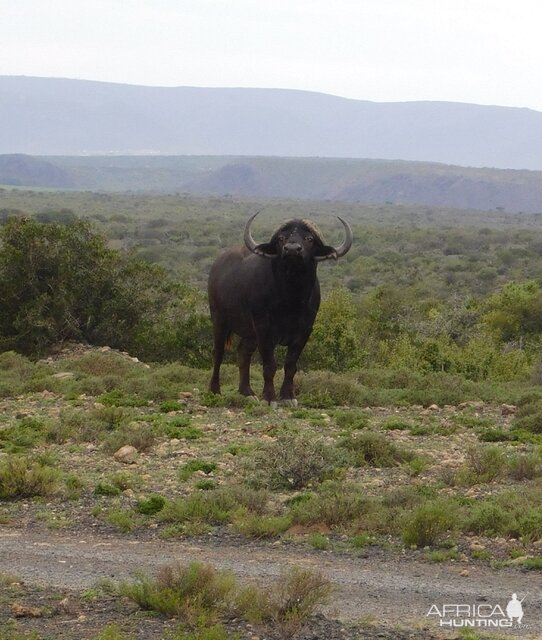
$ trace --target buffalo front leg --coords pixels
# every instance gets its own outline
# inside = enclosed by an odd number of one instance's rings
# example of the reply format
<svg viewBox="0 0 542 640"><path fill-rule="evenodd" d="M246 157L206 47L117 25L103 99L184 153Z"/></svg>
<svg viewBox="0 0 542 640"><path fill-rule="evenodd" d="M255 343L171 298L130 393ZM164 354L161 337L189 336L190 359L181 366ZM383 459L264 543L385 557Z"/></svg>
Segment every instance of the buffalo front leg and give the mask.
<svg viewBox="0 0 542 640"><path fill-rule="evenodd" d="M276 395L274 385L274 378L277 367L273 347L260 350L263 366L263 375L264 379L263 396L264 400L270 403L276 402Z"/></svg>
<svg viewBox="0 0 542 640"><path fill-rule="evenodd" d="M301 353L307 340L302 341L288 346L284 367L284 378L280 393L281 400L295 400L294 383L294 377L297 370L297 363Z"/></svg>
<svg viewBox="0 0 542 640"><path fill-rule="evenodd" d="M239 362L239 393L245 396L256 396L250 385L250 370L251 358L256 348L256 339L242 338L238 346Z"/></svg>
<svg viewBox="0 0 542 640"><path fill-rule="evenodd" d="M276 400L276 395L274 387L274 378L277 367L274 353L275 343L274 345L271 325L267 317L253 318L253 324L256 335L258 349L262 360L264 381L263 394L263 400L273 404Z"/></svg>

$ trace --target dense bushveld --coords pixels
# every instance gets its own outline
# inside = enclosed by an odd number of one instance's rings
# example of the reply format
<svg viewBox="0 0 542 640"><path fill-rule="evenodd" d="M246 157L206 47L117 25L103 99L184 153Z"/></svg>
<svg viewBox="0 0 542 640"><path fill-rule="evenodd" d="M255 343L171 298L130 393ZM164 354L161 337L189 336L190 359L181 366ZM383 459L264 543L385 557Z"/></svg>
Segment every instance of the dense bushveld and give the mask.
<svg viewBox="0 0 542 640"><path fill-rule="evenodd" d="M391 206L297 202L235 202L230 197L202 199L180 196L3 190L0 194L2 299L10 301L0 311L0 346L40 354L58 340L75 338L126 349L150 361L178 359L189 365L208 367L210 362L209 323L204 292L207 273L214 258L225 247L239 242L246 217L257 208L264 208L256 232L263 238L285 217L313 217L331 242L338 242L339 226L333 216L343 215L353 223L356 241L349 255L337 265L319 268L325 298L311 340L302 358L306 370L400 370L414 376L448 372L468 381L535 381L540 376L539 348L542 331L542 232L539 215L513 215L500 212L464 212Z"/></svg>
<svg viewBox="0 0 542 640"><path fill-rule="evenodd" d="M128 536L187 537L208 534L301 542L319 550L361 554L373 546L421 555L433 561L516 563L531 569L539 569L542 532L542 406L540 340L542 333L542 231L539 216L511 216L498 212L462 212L322 203L254 202L169 196L18 191L0 191L0 521L7 526L29 525L54 529L118 531ZM333 216L342 214L352 222L357 244L337 266L321 265L324 301L296 383L302 407L273 410L236 394L236 367L224 366L224 396L207 395L210 344L204 285L210 263L222 248L239 241L248 213L265 206L255 234L264 238L281 219L297 216L314 218L332 243L340 240ZM165 612L159 583L145 577L123 591L142 606ZM137 449L136 464L124 465L111 456L125 444ZM58 344L75 340L93 345L59 351ZM147 366L99 344L126 351L151 363ZM228 638L226 631L206 631L202 638ZM262 374L254 367L257 387Z"/></svg>

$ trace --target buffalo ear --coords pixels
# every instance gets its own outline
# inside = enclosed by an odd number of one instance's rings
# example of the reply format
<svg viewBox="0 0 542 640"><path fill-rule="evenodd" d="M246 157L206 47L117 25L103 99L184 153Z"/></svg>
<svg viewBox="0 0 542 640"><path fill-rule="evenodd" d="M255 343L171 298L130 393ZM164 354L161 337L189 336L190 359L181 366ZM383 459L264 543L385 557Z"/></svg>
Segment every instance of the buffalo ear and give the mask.
<svg viewBox="0 0 542 640"><path fill-rule="evenodd" d="M264 257L277 257L277 244L272 242L268 243L264 243L260 244L255 247L254 252L255 253Z"/></svg>
<svg viewBox="0 0 542 640"><path fill-rule="evenodd" d="M316 248L314 255L314 257L317 261L321 261L330 259L337 260L337 253L336 249L332 246L321 246Z"/></svg>

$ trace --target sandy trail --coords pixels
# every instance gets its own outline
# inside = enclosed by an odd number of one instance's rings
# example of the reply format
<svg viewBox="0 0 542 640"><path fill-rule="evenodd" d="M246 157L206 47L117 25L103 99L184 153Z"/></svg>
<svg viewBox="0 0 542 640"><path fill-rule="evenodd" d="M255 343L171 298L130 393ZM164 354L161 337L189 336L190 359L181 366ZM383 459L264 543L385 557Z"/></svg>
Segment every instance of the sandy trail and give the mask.
<svg viewBox="0 0 542 640"><path fill-rule="evenodd" d="M260 583L271 582L285 569L293 565L320 569L335 585L334 597L326 612L345 621L354 621L367 617L382 623L411 625L421 623L438 626L438 619L425 617L432 605L481 603L500 604L503 609L513 593L528 594L524 602L524 626L519 635L542 635L542 578L538 572L529 572L516 568L494 570L485 566L468 566L469 576L459 575L466 565L445 563L439 564L415 560L391 553L365 558L299 549L287 545L257 544L237 545L211 542L198 544L189 541L133 540L113 536L75 535L60 533L40 533L0 527L0 571L18 576L31 583L82 590L105 578L119 580L130 578L137 569L153 574L160 565L176 559L183 561L199 560L232 572L243 581L256 580Z"/></svg>

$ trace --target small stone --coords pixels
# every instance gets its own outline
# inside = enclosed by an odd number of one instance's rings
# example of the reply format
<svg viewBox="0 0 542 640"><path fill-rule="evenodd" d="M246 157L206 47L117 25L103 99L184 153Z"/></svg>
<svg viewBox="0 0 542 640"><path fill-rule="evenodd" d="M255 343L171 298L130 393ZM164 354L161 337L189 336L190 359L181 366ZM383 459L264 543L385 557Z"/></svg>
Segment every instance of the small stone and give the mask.
<svg viewBox="0 0 542 640"><path fill-rule="evenodd" d="M124 464L132 464L136 462L138 452L136 448L131 445L125 445L115 452L114 455L115 460Z"/></svg>
<svg viewBox="0 0 542 640"><path fill-rule="evenodd" d="M430 411L439 411L440 409L438 405L437 404L433 404L428 407L429 412Z"/></svg>
<svg viewBox="0 0 542 640"><path fill-rule="evenodd" d="M459 575L463 577L467 577L471 574L470 573L468 569L462 569L464 570L460 571Z"/></svg>
<svg viewBox="0 0 542 640"><path fill-rule="evenodd" d="M501 407L501 415L505 416L514 415L516 412L516 406L514 405L506 404L502 404Z"/></svg>
<svg viewBox="0 0 542 640"><path fill-rule="evenodd" d="M28 617L43 617L43 610L35 607L30 607L16 603L11 604L11 612L13 616L17 618Z"/></svg>
<svg viewBox="0 0 542 640"><path fill-rule="evenodd" d="M60 373L53 374L52 377L58 379L73 379L76 375L72 372L58 372Z"/></svg>
<svg viewBox="0 0 542 640"><path fill-rule="evenodd" d="M68 597L63 598L56 606L56 611L73 615L77 612L77 607L75 602Z"/></svg>

